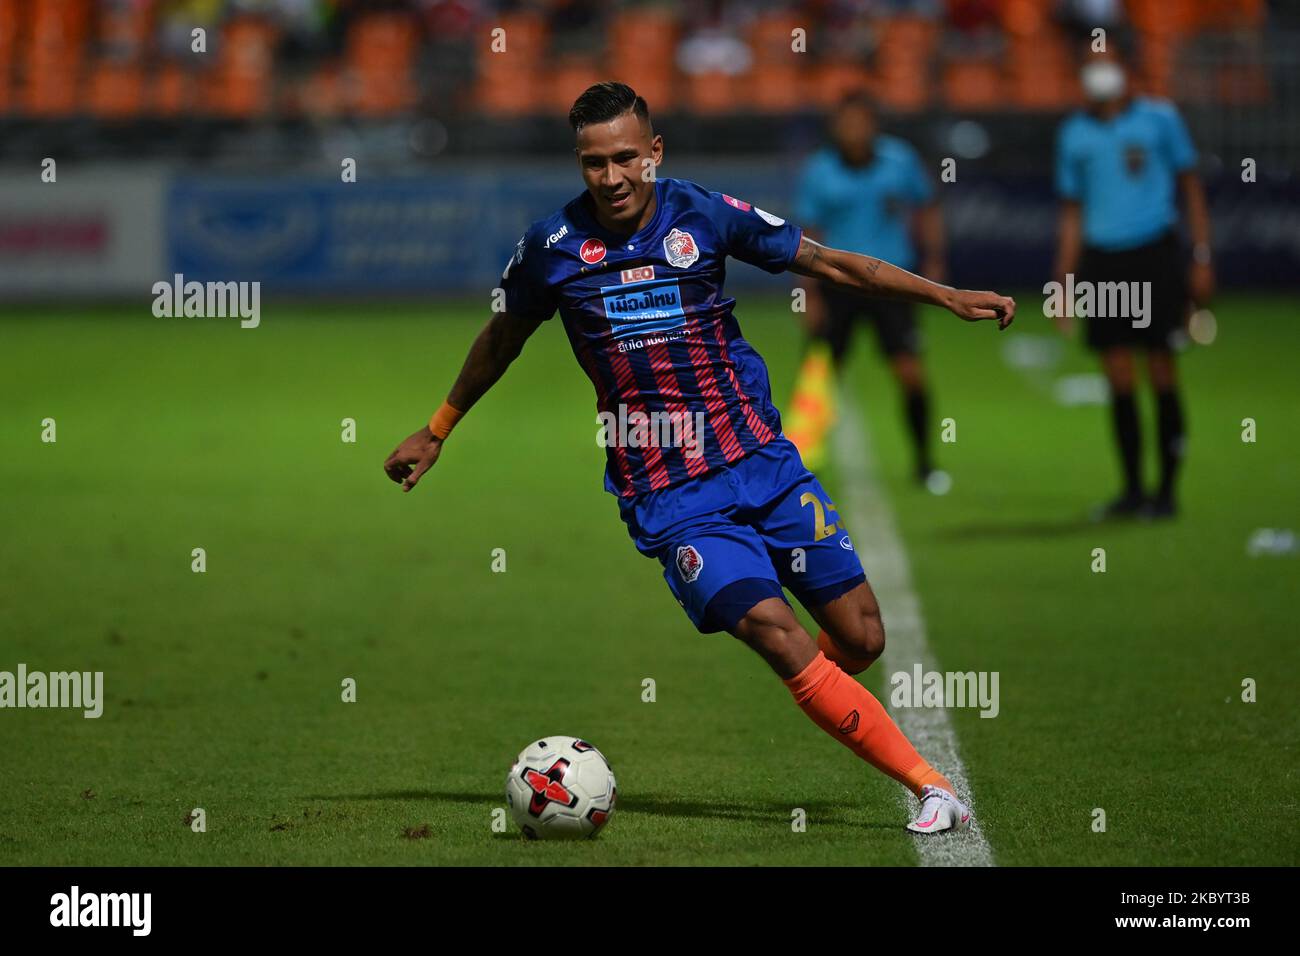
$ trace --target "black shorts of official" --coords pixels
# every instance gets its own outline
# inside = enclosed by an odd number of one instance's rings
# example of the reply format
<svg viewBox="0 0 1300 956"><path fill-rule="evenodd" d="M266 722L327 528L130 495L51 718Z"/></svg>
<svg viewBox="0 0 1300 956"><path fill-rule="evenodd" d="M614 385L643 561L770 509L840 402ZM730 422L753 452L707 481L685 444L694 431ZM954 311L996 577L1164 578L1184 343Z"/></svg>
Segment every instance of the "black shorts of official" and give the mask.
<svg viewBox="0 0 1300 956"><path fill-rule="evenodd" d="M859 321L869 321L874 327L881 350L888 357L917 354L920 349L919 332L912 302L867 297L823 283L821 289L826 308L827 323L821 338L828 342L834 359L838 363L842 360L848 349L854 325Z"/></svg>
<svg viewBox="0 0 1300 956"><path fill-rule="evenodd" d="M1147 306L1150 323L1147 327L1133 327L1133 316L1098 316L1085 318L1086 344L1097 352L1118 347L1139 348L1151 351L1169 351L1173 346L1174 335L1184 326L1189 300L1187 281L1187 257L1176 233L1171 230L1159 239L1145 245L1122 251L1107 251L1091 247L1084 248L1077 280L1092 282L1095 290L1099 283L1151 283Z"/></svg>

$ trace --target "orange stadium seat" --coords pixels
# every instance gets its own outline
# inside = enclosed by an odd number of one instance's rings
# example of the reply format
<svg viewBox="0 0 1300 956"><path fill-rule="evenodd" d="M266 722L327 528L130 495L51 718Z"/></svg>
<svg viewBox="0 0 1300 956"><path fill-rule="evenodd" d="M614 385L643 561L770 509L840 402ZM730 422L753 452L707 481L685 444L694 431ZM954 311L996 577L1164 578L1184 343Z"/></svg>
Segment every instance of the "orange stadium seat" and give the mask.
<svg viewBox="0 0 1300 956"><path fill-rule="evenodd" d="M632 73L619 69L613 70L606 79L611 77L632 86L647 102L652 114L671 112L677 106L676 87L677 77L671 61L647 65L644 69Z"/></svg>
<svg viewBox="0 0 1300 956"><path fill-rule="evenodd" d="M938 25L932 21L914 17L899 16L880 21L878 25L880 40L875 60L878 87L877 94L883 103L898 111L915 111L928 106L931 99L930 72L938 37Z"/></svg>
<svg viewBox="0 0 1300 956"><path fill-rule="evenodd" d="M745 85L735 77L719 72L707 72L685 77L686 106L694 112L705 115L717 115L733 111L736 107L737 103L745 94Z"/></svg>
<svg viewBox="0 0 1300 956"><path fill-rule="evenodd" d="M779 112L796 110L806 105L803 91L804 69L808 62L809 53L793 51L793 31L801 25L800 18L784 13L764 16L755 21L749 33L749 44L755 55L753 75L747 85L747 96L744 105L760 111Z"/></svg>
<svg viewBox="0 0 1300 956"><path fill-rule="evenodd" d="M588 87L606 78L595 57L568 56L556 61L548 71L548 77L539 106L548 113L557 112L566 115L576 98Z"/></svg>
<svg viewBox="0 0 1300 956"><path fill-rule="evenodd" d="M1067 38L1054 28L1045 27L1037 35L1015 36L1011 40L1007 61L1007 79L1013 105L1030 110L1060 110L1077 102L1078 94L1075 64Z"/></svg>
<svg viewBox="0 0 1300 956"><path fill-rule="evenodd" d="M154 3L136 3L127 5L101 6L99 14L98 37L101 44L113 51L130 51L132 55L138 56L148 49L154 22Z"/></svg>
<svg viewBox="0 0 1300 956"><path fill-rule="evenodd" d="M499 69L482 72L476 84L474 96L477 106L486 113L503 118L530 115L540 110L542 101L541 76L532 66L507 71Z"/></svg>
<svg viewBox="0 0 1300 956"><path fill-rule="evenodd" d="M385 116L411 109L418 100L414 72L418 41L416 22L406 13L374 13L359 19L350 27L345 54L345 103L356 113L367 116Z"/></svg>
<svg viewBox="0 0 1300 956"><path fill-rule="evenodd" d="M546 80L542 68L547 39L546 24L540 16L531 11L500 16L493 30L500 28L504 34L495 35L504 40L505 48L499 52L493 52L494 35L490 34L481 39L476 61L475 103L482 110L492 115L503 117L529 115L542 108L547 99L541 86Z"/></svg>
<svg viewBox="0 0 1300 956"><path fill-rule="evenodd" d="M13 65L16 59L19 39L19 0L0 0L0 116L13 110Z"/></svg>
<svg viewBox="0 0 1300 956"><path fill-rule="evenodd" d="M949 108L958 111L984 111L996 109L1004 105L1006 97L999 62L991 59L950 60L945 66L943 72L944 98Z"/></svg>
<svg viewBox="0 0 1300 956"><path fill-rule="evenodd" d="M194 83L192 75L178 63L166 63L159 67L152 79L146 97L147 109L154 115L164 118L174 118L189 113L194 104Z"/></svg>
<svg viewBox="0 0 1300 956"><path fill-rule="evenodd" d="M1013 37L1027 37L1035 35L1051 23L1053 0L1003 0L997 12L1004 31Z"/></svg>
<svg viewBox="0 0 1300 956"><path fill-rule="evenodd" d="M1195 0L1126 0L1126 8L1131 23L1141 33L1159 36L1184 35L1193 28L1197 18L1197 6Z"/></svg>
<svg viewBox="0 0 1300 956"><path fill-rule="evenodd" d="M670 13L659 9L625 10L614 15L607 32L607 74L631 86L646 99L653 113L672 111L676 105L676 74L674 64L678 33L677 21Z"/></svg>
<svg viewBox="0 0 1300 956"><path fill-rule="evenodd" d="M611 64L614 68L638 70L652 62L673 63L678 35L678 22L668 11L656 9L623 10L613 16L608 29L607 42Z"/></svg>
<svg viewBox="0 0 1300 956"><path fill-rule="evenodd" d="M337 63L329 62L319 66L299 82L286 99L285 106L294 114L303 114L323 118L335 117L343 111L342 81L340 68Z"/></svg>
<svg viewBox="0 0 1300 956"><path fill-rule="evenodd" d="M274 48L277 30L268 22L257 17L241 17L229 21L222 30L217 49L215 67L207 78L207 107L212 114L228 118L248 119L268 113L274 105Z"/></svg>
<svg viewBox="0 0 1300 956"><path fill-rule="evenodd" d="M110 61L100 61L94 65L89 75L87 87L87 99L90 111L95 115L107 119L125 119L134 117L140 113L144 104L143 88L144 78L141 68L133 64Z"/></svg>
<svg viewBox="0 0 1300 956"><path fill-rule="evenodd" d="M21 106L24 111L32 116L53 117L70 115L77 110L78 80L83 70L90 5L88 0L34 0L29 9L31 29L22 66Z"/></svg>
<svg viewBox="0 0 1300 956"><path fill-rule="evenodd" d="M756 19L750 28L748 40L758 62L775 64L788 61L795 61L809 54L795 52L792 47L794 41L793 31L799 27L807 28L807 18L802 18L789 13L765 14Z"/></svg>

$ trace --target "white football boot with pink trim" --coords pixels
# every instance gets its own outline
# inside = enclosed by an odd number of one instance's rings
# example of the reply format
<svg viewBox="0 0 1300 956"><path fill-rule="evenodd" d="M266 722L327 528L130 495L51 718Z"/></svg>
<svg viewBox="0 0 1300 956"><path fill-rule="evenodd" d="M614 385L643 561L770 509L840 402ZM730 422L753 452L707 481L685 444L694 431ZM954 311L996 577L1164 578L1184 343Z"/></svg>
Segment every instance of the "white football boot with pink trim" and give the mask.
<svg viewBox="0 0 1300 956"><path fill-rule="evenodd" d="M909 831L926 834L950 831L956 832L968 828L971 818L971 811L949 791L935 785L927 785L922 788L920 814L906 826Z"/></svg>

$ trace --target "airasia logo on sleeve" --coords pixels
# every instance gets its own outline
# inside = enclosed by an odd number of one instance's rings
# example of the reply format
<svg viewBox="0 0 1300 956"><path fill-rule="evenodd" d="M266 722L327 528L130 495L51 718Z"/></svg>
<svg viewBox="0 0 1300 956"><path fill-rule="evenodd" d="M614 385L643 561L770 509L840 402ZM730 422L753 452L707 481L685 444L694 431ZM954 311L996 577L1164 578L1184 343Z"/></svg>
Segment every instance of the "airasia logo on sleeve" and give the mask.
<svg viewBox="0 0 1300 956"><path fill-rule="evenodd" d="M579 251L580 258L589 265L593 265L600 262L605 258L607 250L605 245L600 239L590 238L584 241Z"/></svg>

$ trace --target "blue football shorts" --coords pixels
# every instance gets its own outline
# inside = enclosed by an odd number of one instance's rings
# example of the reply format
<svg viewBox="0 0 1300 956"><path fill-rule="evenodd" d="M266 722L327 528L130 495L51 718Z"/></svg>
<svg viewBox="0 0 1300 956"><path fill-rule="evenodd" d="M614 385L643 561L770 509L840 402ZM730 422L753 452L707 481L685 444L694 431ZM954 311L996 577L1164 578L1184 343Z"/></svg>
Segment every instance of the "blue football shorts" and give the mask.
<svg viewBox="0 0 1300 956"><path fill-rule="evenodd" d="M771 596L784 600L784 586L806 607L817 607L835 599L865 580L865 573L834 503L815 476L805 468L795 445L781 435L737 462L678 485L619 500L621 515L639 551L661 561L668 586L700 633L731 631L752 607Z"/></svg>

